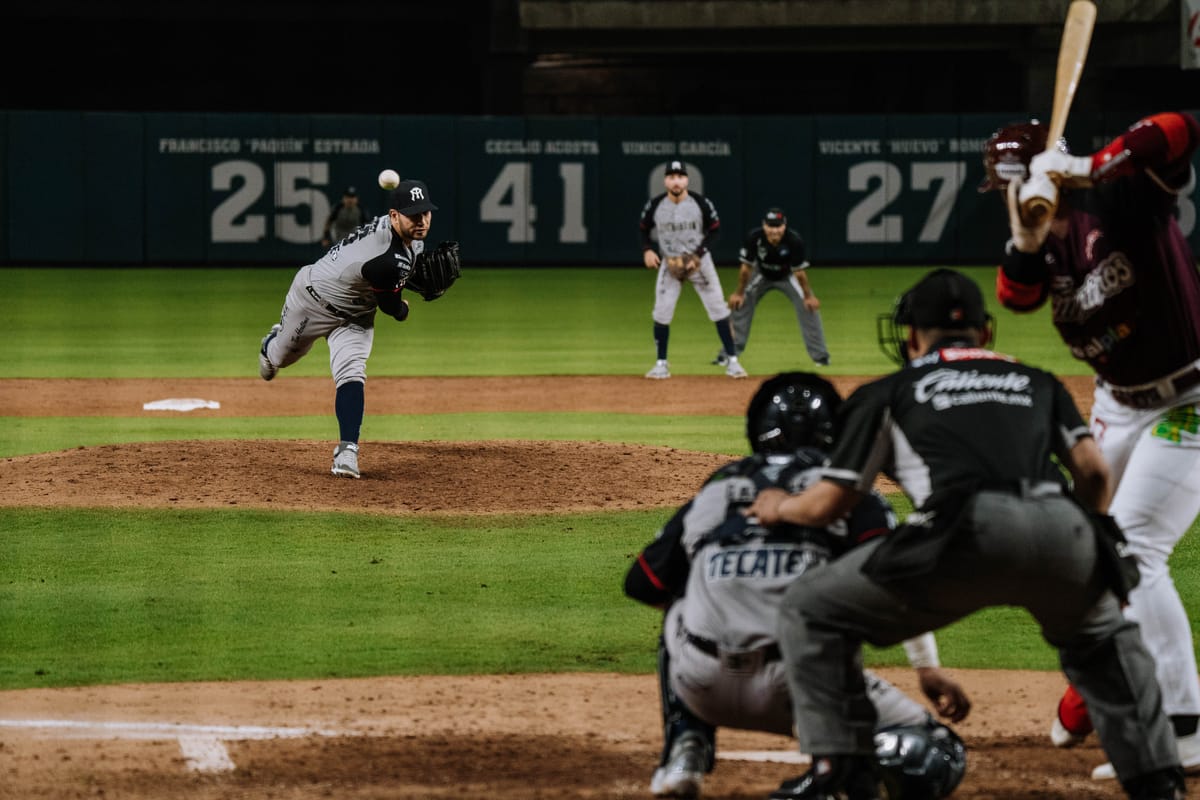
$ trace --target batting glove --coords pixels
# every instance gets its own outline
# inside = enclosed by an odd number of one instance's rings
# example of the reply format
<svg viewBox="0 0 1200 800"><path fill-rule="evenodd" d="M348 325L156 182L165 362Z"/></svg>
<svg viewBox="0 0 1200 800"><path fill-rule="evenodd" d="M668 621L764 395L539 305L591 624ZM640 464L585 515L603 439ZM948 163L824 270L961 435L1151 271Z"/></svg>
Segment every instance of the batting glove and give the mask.
<svg viewBox="0 0 1200 800"><path fill-rule="evenodd" d="M1035 253L1039 251L1048 234L1053 214L1047 214L1036 223L1026 223L1020 210L1022 203L1034 197L1049 199L1053 208L1057 205L1057 187L1043 173L1041 185L1035 185L1032 178L1029 184L1016 179L1009 182L1007 189L1007 200L1010 228L1013 245L1020 253Z"/></svg>
<svg viewBox="0 0 1200 800"><path fill-rule="evenodd" d="M1052 149L1035 155L1030 162L1031 179L1038 175L1047 175L1060 186L1083 187L1092 185L1092 158L1088 156L1074 156L1060 150Z"/></svg>

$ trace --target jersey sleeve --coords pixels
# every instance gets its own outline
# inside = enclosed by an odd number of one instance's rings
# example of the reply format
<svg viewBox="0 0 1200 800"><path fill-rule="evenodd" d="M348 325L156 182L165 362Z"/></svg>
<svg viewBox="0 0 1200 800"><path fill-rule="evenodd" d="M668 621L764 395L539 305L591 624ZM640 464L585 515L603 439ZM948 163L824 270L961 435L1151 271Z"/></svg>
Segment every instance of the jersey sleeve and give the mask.
<svg viewBox="0 0 1200 800"><path fill-rule="evenodd" d="M891 505L879 492L872 490L852 509L847 520L848 532L851 541L857 544L890 532L896 526L896 515Z"/></svg>
<svg viewBox="0 0 1200 800"><path fill-rule="evenodd" d="M1054 418L1058 438L1056 452L1060 454L1070 451L1081 439L1092 435L1077 406L1065 386L1053 375L1046 373L1048 379L1052 382Z"/></svg>
<svg viewBox="0 0 1200 800"><path fill-rule="evenodd" d="M789 245L790 257L790 265L793 270L797 270L806 269L809 265L805 243L802 237L789 227L787 230L787 237Z"/></svg>
<svg viewBox="0 0 1200 800"><path fill-rule="evenodd" d="M890 382L885 378L861 386L852 393L839 410L838 440L830 456L830 463L822 471L823 478L866 494L872 490L876 476L892 463L891 417L888 402Z"/></svg>
<svg viewBox="0 0 1200 800"><path fill-rule="evenodd" d="M683 594L687 581L690 563L683 546L684 518L693 504L689 502L678 510L659 531L654 540L641 551L626 573L623 592L630 598L655 607L665 606Z"/></svg>
<svg viewBox="0 0 1200 800"><path fill-rule="evenodd" d="M1093 155L1093 177L1100 182L1143 171L1153 171L1169 191L1178 191L1189 181L1191 157L1200 144L1200 123L1188 113L1166 112L1144 117Z"/></svg>
<svg viewBox="0 0 1200 800"><path fill-rule="evenodd" d="M757 259L757 236L761 231L758 229L751 229L745 236L741 247L739 251L739 262L751 267L755 266Z"/></svg>
<svg viewBox="0 0 1200 800"><path fill-rule="evenodd" d="M664 193L650 199L643 207L639 223L639 235L642 251L655 249L655 245L651 237L651 233L655 227L655 223L654 216L657 206L665 196Z"/></svg>
<svg viewBox="0 0 1200 800"><path fill-rule="evenodd" d="M702 255L711 250L712 245L718 240L720 233L720 220L714 204L706 197L699 195L694 195L701 209L702 216L701 225L703 236L701 243L696 252L697 255Z"/></svg>

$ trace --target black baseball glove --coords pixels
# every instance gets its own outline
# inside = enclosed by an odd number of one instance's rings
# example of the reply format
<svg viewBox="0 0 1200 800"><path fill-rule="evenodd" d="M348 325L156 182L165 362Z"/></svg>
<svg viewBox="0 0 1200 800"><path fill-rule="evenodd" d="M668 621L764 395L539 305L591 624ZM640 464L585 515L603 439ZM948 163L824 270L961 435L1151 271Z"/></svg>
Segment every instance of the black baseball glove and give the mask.
<svg viewBox="0 0 1200 800"><path fill-rule="evenodd" d="M432 252L424 251L416 257L413 268L406 280L404 287L418 293L428 302L441 297L460 276L459 243L452 241L441 242Z"/></svg>

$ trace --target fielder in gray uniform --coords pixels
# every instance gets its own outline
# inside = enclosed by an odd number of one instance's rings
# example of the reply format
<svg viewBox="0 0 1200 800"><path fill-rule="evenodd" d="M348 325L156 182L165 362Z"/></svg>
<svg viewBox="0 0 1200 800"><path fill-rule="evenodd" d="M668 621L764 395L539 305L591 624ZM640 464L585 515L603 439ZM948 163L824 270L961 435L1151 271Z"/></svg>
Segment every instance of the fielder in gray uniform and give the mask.
<svg viewBox="0 0 1200 800"><path fill-rule="evenodd" d="M740 269L737 288L729 297L728 304L732 311L731 321L736 352L740 355L746 348L756 307L766 293L774 289L783 293L793 305L808 355L818 366L829 366L830 356L825 340L820 312L820 302L812 288L807 273L810 264L806 256L805 243L798 233L788 228L786 214L775 206L765 213L761 226L749 230L739 252ZM714 360L714 364L724 365L728 361L722 351Z"/></svg>
<svg viewBox="0 0 1200 800"><path fill-rule="evenodd" d="M715 206L706 197L689 191L686 165L681 160L667 162L664 174L665 192L650 199L643 208L639 225L644 267L657 270L655 302L652 314L657 362L644 377L654 379L669 379L668 347L670 327L685 279L691 284L702 301L709 319L714 322L727 360L725 373L732 378L745 378L747 374L736 355L729 319L731 311L725 300L710 250L719 233L720 223ZM698 267L682 279L673 275L667 264L671 258L698 258ZM657 248L652 239L651 233L657 234Z"/></svg>
<svg viewBox="0 0 1200 800"><path fill-rule="evenodd" d="M1025 607L1057 652L1064 672L1086 701L1100 740L1127 795L1138 800L1176 800L1185 793L1175 735L1164 711L1154 663L1134 623L1120 612L1137 578L1136 561L1125 552L1121 531L1105 512L1112 495L1111 472L1065 387L1053 375L986 348L992 328L979 287L963 274L943 269L930 272L901 298L880 338L885 351L904 364L899 371L859 387L846 401L839 416L841 433L819 478L797 494L773 488L762 490L745 513L762 525L825 525L846 515L867 498L879 471L897 481L915 508L902 526L791 582L781 602L778 631L802 749L814 757L809 773L783 783L771 798L825 798L842 792L848 800L874 800L879 797L873 739L878 716L861 675L861 643L886 647L922 631L936 630L989 606Z"/></svg>
<svg viewBox="0 0 1200 800"><path fill-rule="evenodd" d="M830 382L810 373L783 373L763 383L750 402L745 426L755 455L720 467L691 501L680 509L641 553L626 575L625 593L642 602L667 609L659 649L660 685L664 718L664 749L650 786L654 796L698 797L705 773L713 768L716 725L792 735L794 719L775 629L781 596L795 577L842 554L857 543L890 531L896 519L885 498L874 493L847 518L824 528L789 527L769 530L749 522L742 513L762 487L779 486L795 491L815 478L834 437L839 396ZM865 678L871 700L879 712L881 758L894 757L896 788L906 785L910 797L937 798L949 794L963 777L966 750L954 732L934 721L924 707L881 678L867 671ZM971 705L960 687L940 671L934 637L929 633L904 644L924 691L940 714L953 721L964 719ZM903 754L887 753L903 738Z"/></svg>
<svg viewBox="0 0 1200 800"><path fill-rule="evenodd" d="M331 470L335 476L359 478L358 449L365 404L366 363L372 349L377 309L402 322L408 317L409 303L400 295L417 256L423 252L435 207L423 182L406 179L390 193L388 213L372 220L335 244L321 259L298 270L286 296L280 319L262 340L259 357L259 375L266 381L307 354L318 339L328 339L331 372L336 387L335 410L340 435Z"/></svg>

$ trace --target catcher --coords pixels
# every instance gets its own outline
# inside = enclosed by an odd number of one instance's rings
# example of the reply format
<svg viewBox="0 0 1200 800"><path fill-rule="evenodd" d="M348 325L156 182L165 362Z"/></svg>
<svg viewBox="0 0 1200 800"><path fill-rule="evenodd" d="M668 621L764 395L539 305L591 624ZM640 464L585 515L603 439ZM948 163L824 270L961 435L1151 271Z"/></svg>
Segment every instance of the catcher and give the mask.
<svg viewBox="0 0 1200 800"><path fill-rule="evenodd" d="M430 252L424 249L435 209L424 182L405 179L390 193L388 213L367 223L336 244L315 263L301 268L295 275L285 299L280 319L262 340L259 355L259 375L266 381L307 354L318 339L324 337L329 344L331 373L336 387L335 408L340 440L335 449L331 472L336 476L359 478L359 437L364 414L365 365L372 349L376 311L381 310L401 323L409 316L409 302L401 296L405 288L430 302L442 296L460 275L459 244L446 241Z"/></svg>

